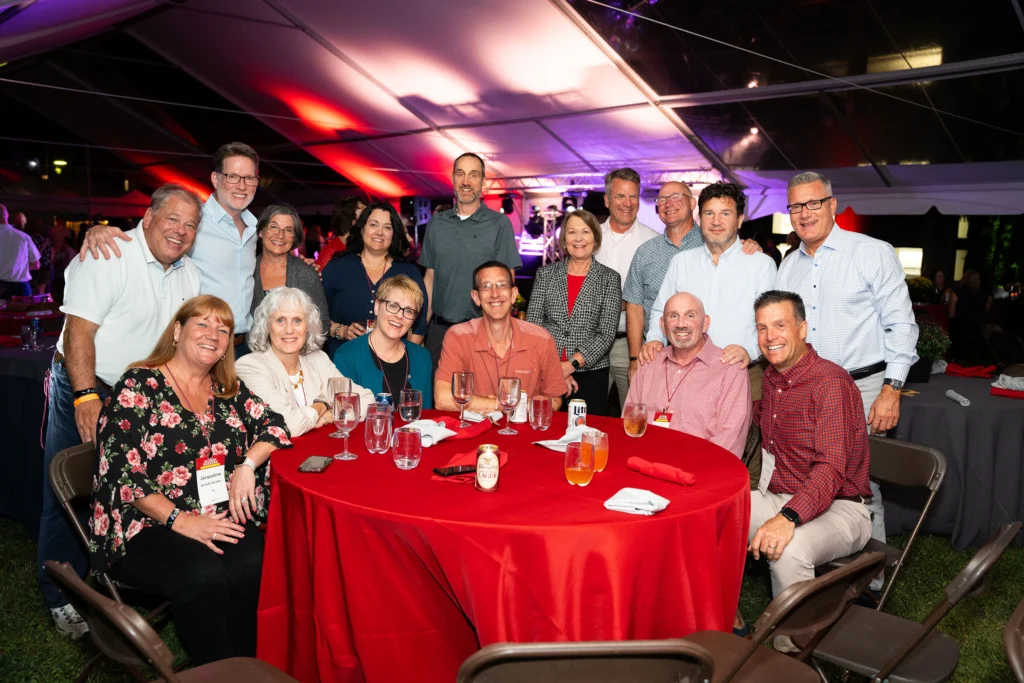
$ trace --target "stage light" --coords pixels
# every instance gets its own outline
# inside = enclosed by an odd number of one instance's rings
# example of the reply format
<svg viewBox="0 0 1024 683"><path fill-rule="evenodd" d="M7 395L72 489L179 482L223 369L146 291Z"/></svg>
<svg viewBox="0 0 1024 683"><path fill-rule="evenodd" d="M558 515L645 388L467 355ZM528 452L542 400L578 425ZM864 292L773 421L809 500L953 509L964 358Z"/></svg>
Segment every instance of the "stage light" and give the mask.
<svg viewBox="0 0 1024 683"><path fill-rule="evenodd" d="M67 161L58 159L53 161L53 165L57 167L62 167L67 165Z"/></svg>
<svg viewBox="0 0 1024 683"><path fill-rule="evenodd" d="M38 165L38 161L33 159L28 162L29 169L30 168L36 168Z"/></svg>
<svg viewBox="0 0 1024 683"><path fill-rule="evenodd" d="M58 167L54 169L56 174L60 175L62 172L62 168L60 167Z"/></svg>
<svg viewBox="0 0 1024 683"><path fill-rule="evenodd" d="M755 88L759 86L759 81L755 78L749 81L747 85L747 88Z"/></svg>
<svg viewBox="0 0 1024 683"><path fill-rule="evenodd" d="M513 197L507 194L503 195L501 203L501 212L505 214L511 214L515 211L515 207Z"/></svg>
<svg viewBox="0 0 1024 683"><path fill-rule="evenodd" d="M759 131L760 130L756 127L750 127L749 131L751 135L758 135Z"/></svg>

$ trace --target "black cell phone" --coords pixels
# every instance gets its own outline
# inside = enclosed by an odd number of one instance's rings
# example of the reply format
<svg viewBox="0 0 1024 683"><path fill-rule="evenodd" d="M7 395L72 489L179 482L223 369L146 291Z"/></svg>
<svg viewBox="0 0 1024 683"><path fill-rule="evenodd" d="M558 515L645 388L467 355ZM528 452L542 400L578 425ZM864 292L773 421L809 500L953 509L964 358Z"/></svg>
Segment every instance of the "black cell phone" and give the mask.
<svg viewBox="0 0 1024 683"><path fill-rule="evenodd" d="M331 464L334 458L327 456L315 456L309 456L299 467L297 471L307 473L323 473Z"/></svg>
<svg viewBox="0 0 1024 683"><path fill-rule="evenodd" d="M432 470L434 474L443 477L475 473L477 467L470 465L460 466L441 468L436 468Z"/></svg>

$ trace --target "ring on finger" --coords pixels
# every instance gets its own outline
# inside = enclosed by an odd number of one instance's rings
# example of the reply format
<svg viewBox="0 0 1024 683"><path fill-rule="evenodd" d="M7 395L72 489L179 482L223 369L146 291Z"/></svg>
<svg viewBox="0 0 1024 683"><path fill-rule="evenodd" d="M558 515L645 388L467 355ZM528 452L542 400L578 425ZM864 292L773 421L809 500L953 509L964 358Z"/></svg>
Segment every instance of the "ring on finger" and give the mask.
<svg viewBox="0 0 1024 683"><path fill-rule="evenodd" d="M217 532L214 532L211 540L214 541L216 541L217 535L218 535Z"/></svg>

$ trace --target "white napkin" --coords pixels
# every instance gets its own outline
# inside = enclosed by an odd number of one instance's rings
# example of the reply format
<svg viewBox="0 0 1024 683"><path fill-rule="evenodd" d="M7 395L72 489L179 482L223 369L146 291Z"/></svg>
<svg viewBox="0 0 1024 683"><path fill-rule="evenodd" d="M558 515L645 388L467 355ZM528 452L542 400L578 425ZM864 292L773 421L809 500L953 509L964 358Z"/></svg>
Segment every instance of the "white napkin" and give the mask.
<svg viewBox="0 0 1024 683"><path fill-rule="evenodd" d="M966 398L960 394L951 389L946 392L946 397L958 403L964 407L970 407L970 401Z"/></svg>
<svg viewBox="0 0 1024 683"><path fill-rule="evenodd" d="M940 359L933 361L930 373L931 375L940 374L944 374L946 369L948 365L947 361Z"/></svg>
<svg viewBox="0 0 1024 683"><path fill-rule="evenodd" d="M467 422L476 423L483 421L485 417L493 422L497 420L501 420L505 415L499 411L494 411L490 412L485 415L472 411L466 410L463 415L464 418Z"/></svg>
<svg viewBox="0 0 1024 683"><path fill-rule="evenodd" d="M626 487L620 490L603 504L606 509L613 511L650 516L665 509L671 501L646 490Z"/></svg>
<svg viewBox="0 0 1024 683"><path fill-rule="evenodd" d="M992 383L992 386L1005 389L1019 391L1024 391L1024 377L1012 377L1005 374L1001 374L996 381Z"/></svg>
<svg viewBox="0 0 1024 683"><path fill-rule="evenodd" d="M425 419L415 421L411 422L404 426L416 429L421 432L421 445L424 447L429 447L457 433L445 427L443 423Z"/></svg>
<svg viewBox="0 0 1024 683"><path fill-rule="evenodd" d="M568 443L580 442L584 433L597 430L584 426L576 426L570 427L564 435L558 439L533 442L535 446L537 444L555 451L566 452Z"/></svg>

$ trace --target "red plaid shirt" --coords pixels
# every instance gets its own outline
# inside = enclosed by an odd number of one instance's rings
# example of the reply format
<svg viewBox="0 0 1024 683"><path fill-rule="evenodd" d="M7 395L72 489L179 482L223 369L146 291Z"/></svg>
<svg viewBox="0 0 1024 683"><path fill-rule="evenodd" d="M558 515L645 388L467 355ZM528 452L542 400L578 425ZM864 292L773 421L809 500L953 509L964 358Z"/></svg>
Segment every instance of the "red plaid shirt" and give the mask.
<svg viewBox="0 0 1024 683"><path fill-rule="evenodd" d="M854 381L842 367L822 358L808 344L808 352L797 364L783 374L769 366L764 372L763 399L759 403L755 417L762 431L762 446L775 456L776 466L767 489L774 493L790 493L794 496L786 505L799 514L804 524L820 515L840 496L871 496L869 484L869 445L861 395Z"/></svg>

